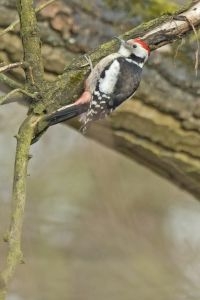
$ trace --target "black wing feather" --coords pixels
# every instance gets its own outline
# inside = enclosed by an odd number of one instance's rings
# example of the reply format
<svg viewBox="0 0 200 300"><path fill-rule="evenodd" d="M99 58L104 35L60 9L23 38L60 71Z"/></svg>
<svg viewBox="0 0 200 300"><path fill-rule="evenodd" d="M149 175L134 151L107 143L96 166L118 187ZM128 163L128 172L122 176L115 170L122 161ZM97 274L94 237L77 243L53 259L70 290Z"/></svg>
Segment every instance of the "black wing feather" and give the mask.
<svg viewBox="0 0 200 300"><path fill-rule="evenodd" d="M114 109L118 106L124 101L132 96L137 89L140 83L142 71L142 68L140 67L136 64L132 62L128 62L125 58L118 58L117 60L119 61L120 65L120 72L119 76L114 92L111 96L113 103Z"/></svg>
<svg viewBox="0 0 200 300"><path fill-rule="evenodd" d="M59 110L49 116L46 117L46 119L49 123L49 126L51 126L61 122L63 122L70 119L75 117L87 111L88 107L89 106L85 104L79 105L75 105L75 104Z"/></svg>

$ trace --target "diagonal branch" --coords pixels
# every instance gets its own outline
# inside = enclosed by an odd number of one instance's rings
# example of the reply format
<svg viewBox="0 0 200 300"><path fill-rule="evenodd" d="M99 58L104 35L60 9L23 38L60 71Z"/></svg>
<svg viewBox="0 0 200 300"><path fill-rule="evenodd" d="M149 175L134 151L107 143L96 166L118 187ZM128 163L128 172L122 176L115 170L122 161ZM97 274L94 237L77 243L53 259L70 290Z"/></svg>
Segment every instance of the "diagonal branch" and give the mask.
<svg viewBox="0 0 200 300"><path fill-rule="evenodd" d="M19 88L23 88L23 86L21 84L5 75L1 73L0 74L0 83L2 83L6 85L11 88L15 89Z"/></svg>
<svg viewBox="0 0 200 300"><path fill-rule="evenodd" d="M199 183L200 177L200 157L199 153L200 141L199 135L200 127L199 119L200 113L193 111L188 106L193 105L195 111L196 103L191 103L190 98L186 103L187 93L182 93L182 97L180 106L177 103L170 103L170 97L175 100L175 96L169 91L168 101L162 101L167 103L161 106L160 102L168 96L164 92L156 94L152 92L155 87L151 85L156 82L159 88L161 83L155 78L155 80L148 78L146 87L141 90L140 101L136 99L132 102L126 102L123 107L112 114L106 126L98 126L101 122L92 125L90 130L97 128L93 133L87 133L93 138L146 164L152 169L164 176L170 179L176 184L182 187L200 199L200 187ZM160 17L123 34L121 38L128 39L139 36L146 39L150 46L152 51L164 45L171 43L182 38L200 27L200 1L195 1L188 7L175 14ZM44 104L43 109L50 113L58 108L74 101L78 95L79 96L83 89L83 83L88 73L89 69L83 56L72 62L49 90L49 102ZM115 51L117 47L117 41L113 40L102 45L97 49L89 54L94 65L103 57ZM37 125L36 138L48 128L48 122L44 113L44 116ZM39 111L40 107L36 103L35 112ZM177 111L181 105L184 106L180 110L178 115ZM180 90L176 92L180 98Z"/></svg>
<svg viewBox="0 0 200 300"><path fill-rule="evenodd" d="M193 31L193 27L184 19L181 17L185 16L196 28L200 28L200 0L195 3L190 4L190 6L175 13L169 16L169 15L162 16L156 19L143 24L123 34L121 37L125 39L130 39L139 36L146 40L152 51L182 38ZM48 95L42 107L41 104L35 104L34 111L42 114L42 110L49 113L67 104L73 103L81 93L83 89L85 78L89 70L89 65L86 64L85 57L81 55L78 59L74 59L70 65L66 67L65 72L57 79L56 84L49 84L48 89ZM113 40L101 45L95 50L90 53L89 54L94 66L100 59L117 50L118 44L114 38ZM38 125L38 132L36 132L36 136L40 134L40 132L45 130L49 126L44 117Z"/></svg>
<svg viewBox="0 0 200 300"><path fill-rule="evenodd" d="M0 67L0 73L2 72L6 72L11 70L15 68L22 67L24 67L24 62L16 62L14 63L13 63Z"/></svg>
<svg viewBox="0 0 200 300"><path fill-rule="evenodd" d="M20 88L16 89L15 89L5 95L1 96L0 97L0 105L2 105L9 102L7 101L11 99L9 98L11 98L15 95L16 97L24 95L29 97L29 98L33 99L37 98L37 93L35 94L31 94L25 90L24 90Z"/></svg>

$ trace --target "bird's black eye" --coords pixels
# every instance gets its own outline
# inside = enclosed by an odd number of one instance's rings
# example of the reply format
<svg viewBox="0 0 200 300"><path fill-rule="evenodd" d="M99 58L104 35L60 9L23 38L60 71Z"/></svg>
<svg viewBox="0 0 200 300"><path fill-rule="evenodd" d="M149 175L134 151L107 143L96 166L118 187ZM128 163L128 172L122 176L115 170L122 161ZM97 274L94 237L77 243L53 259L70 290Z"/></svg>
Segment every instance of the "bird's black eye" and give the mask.
<svg viewBox="0 0 200 300"><path fill-rule="evenodd" d="M137 45L135 44L133 44L133 48L137 48Z"/></svg>

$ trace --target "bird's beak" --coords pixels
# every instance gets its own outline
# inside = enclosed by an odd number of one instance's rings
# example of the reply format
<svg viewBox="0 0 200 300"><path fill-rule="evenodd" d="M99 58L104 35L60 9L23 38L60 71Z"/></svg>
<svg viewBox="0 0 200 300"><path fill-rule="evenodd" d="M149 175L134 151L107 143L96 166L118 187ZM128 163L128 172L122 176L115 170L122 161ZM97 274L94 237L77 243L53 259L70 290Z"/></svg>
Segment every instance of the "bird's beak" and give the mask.
<svg viewBox="0 0 200 300"><path fill-rule="evenodd" d="M118 40L120 43L121 44L126 44L126 41L125 41L119 37L117 36L113 37Z"/></svg>
<svg viewBox="0 0 200 300"><path fill-rule="evenodd" d="M124 40L119 37L115 36L115 37L120 43L122 45L126 48L130 50L131 49L132 49L131 45L128 43L126 43L128 42Z"/></svg>

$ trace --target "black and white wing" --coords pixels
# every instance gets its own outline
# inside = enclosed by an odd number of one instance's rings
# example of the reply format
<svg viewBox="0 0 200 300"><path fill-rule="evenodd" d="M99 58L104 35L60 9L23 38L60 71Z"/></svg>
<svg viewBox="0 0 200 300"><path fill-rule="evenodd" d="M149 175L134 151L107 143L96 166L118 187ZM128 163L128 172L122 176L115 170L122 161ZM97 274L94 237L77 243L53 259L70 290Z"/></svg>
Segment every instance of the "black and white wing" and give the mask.
<svg viewBox="0 0 200 300"><path fill-rule="evenodd" d="M85 116L83 130L85 130L88 124L92 121L96 120L101 119L108 115L117 107L123 102L132 96L138 87L141 79L142 68L127 59L122 57L118 57L112 61L107 66L102 72L96 82L96 86L92 94L92 99L88 110Z"/></svg>

